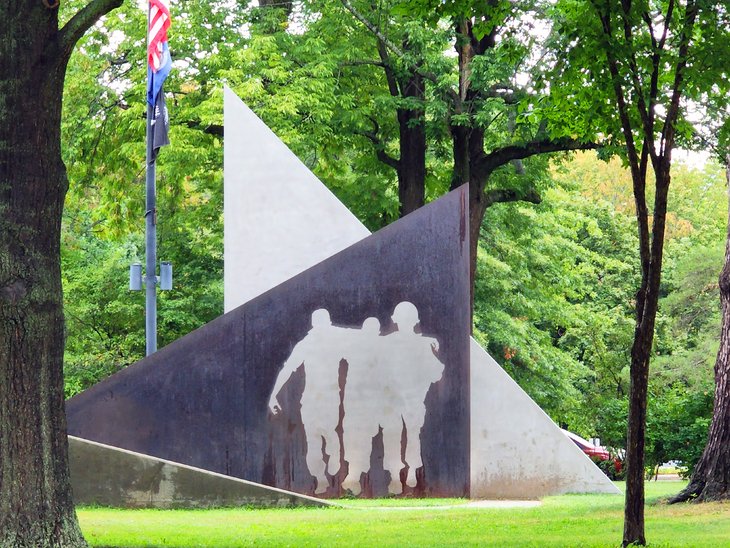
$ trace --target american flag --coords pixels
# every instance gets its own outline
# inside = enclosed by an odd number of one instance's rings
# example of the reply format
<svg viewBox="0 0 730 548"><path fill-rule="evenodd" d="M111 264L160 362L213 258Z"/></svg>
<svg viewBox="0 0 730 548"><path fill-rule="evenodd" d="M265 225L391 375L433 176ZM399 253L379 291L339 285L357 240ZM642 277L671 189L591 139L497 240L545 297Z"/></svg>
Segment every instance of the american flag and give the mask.
<svg viewBox="0 0 730 548"><path fill-rule="evenodd" d="M148 56L148 73L147 100L152 109L151 124L153 159L155 158L160 147L169 144L168 134L169 120L164 94L162 90L163 84L172 67L172 63L168 46L167 30L170 26L169 0L149 0Z"/></svg>
<svg viewBox="0 0 730 548"><path fill-rule="evenodd" d="M158 72L164 64L163 46L167 41L167 31L171 24L170 19L169 0L150 0L149 7L148 57L148 63L153 72Z"/></svg>

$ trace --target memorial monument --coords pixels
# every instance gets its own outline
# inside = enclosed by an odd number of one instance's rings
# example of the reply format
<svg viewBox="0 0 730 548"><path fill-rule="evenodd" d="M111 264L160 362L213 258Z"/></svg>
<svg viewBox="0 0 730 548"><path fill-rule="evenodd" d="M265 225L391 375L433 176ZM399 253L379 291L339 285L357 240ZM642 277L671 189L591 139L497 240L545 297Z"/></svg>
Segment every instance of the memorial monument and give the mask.
<svg viewBox="0 0 730 548"><path fill-rule="evenodd" d="M566 492L619 492L605 476L469 336L467 189L459 189L369 236L369 232L260 120L229 89L225 90L225 295L226 314L68 401L69 434L169 461L301 493L332 496L348 493L364 496L400 495L529 498Z"/></svg>

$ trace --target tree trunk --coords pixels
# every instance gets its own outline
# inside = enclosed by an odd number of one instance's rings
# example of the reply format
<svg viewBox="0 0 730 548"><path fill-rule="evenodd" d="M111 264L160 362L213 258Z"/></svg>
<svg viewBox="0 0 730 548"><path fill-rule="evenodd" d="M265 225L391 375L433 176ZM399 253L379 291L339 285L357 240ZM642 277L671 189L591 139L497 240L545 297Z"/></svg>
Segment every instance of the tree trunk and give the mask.
<svg viewBox="0 0 730 548"><path fill-rule="evenodd" d="M473 306L474 283L476 275L476 261L481 225L486 209L482 181L473 176L472 169L472 134L478 129L462 126L451 126L453 158L453 166L451 184L451 191L465 184L469 184L470 271L472 308Z"/></svg>
<svg viewBox="0 0 730 548"><path fill-rule="evenodd" d="M645 545L644 510L644 477L646 418L649 368L654 335L660 288L668 194L670 183L670 157L668 153L656 175L656 191L649 262L646 268L642 268L642 280L640 289L637 295L637 315L635 333L631 353L629 407L626 455L626 486L623 547L632 544Z"/></svg>
<svg viewBox="0 0 730 548"><path fill-rule="evenodd" d="M376 122L375 131L366 136L373 142L379 160L396 170L398 182L399 206L399 216L403 217L425 204L426 154L427 149L424 108L425 98L424 77L414 69L407 71L406 75L399 77L398 72L392 64L388 48L379 37L377 43L378 52L383 66L390 95L397 99L409 98L418 100L419 108L397 108L399 159L394 158L385 152L382 139L378 134L379 128ZM407 36L403 44L404 51L411 51Z"/></svg>
<svg viewBox="0 0 730 548"><path fill-rule="evenodd" d="M67 184L59 149L60 91L47 83L27 87L27 80L21 88L42 91L15 98L12 113L6 116L0 134L3 150L0 154L0 210L2 218L0 222L0 372L0 482L0 546L70 546L85 545L77 524L70 492L62 371L64 336L60 266L60 221ZM46 116L34 117L36 112L44 112Z"/></svg>
<svg viewBox="0 0 730 548"><path fill-rule="evenodd" d="M730 374L730 206L724 265L719 277L720 296L722 309L722 319L720 337L720 344L715 365L715 396L712 420L709 431L708 440L702 455L697 464L687 487L670 500L670 503L681 502L692 499L702 502L730 498L730 385L728 381ZM726 177L730 185L730 154L726 159Z"/></svg>
<svg viewBox="0 0 730 548"><path fill-rule="evenodd" d="M630 390L626 455L626 493L625 497L624 546L632 543L645 545L644 524L644 453L646 422L646 404L650 351L653 339L653 322L650 330L644 322L637 322L631 354L630 379Z"/></svg>
<svg viewBox="0 0 730 548"><path fill-rule="evenodd" d="M400 156L397 169L399 188L400 217L404 216L424 205L425 199L426 153L427 147L423 108L420 109L398 109L397 114L400 139ZM406 81L401 83L402 96L406 98L414 98L419 100L423 103L425 96L423 77L414 72Z"/></svg>
<svg viewBox="0 0 730 548"><path fill-rule="evenodd" d="M70 47L83 32L81 24L68 36L58 33L57 11L39 2L5 2L0 8L3 28L0 38L0 547L86 546L77 521L71 497L63 388L63 356L64 334L60 269L60 226L67 181L60 148L60 127L63 80Z"/></svg>

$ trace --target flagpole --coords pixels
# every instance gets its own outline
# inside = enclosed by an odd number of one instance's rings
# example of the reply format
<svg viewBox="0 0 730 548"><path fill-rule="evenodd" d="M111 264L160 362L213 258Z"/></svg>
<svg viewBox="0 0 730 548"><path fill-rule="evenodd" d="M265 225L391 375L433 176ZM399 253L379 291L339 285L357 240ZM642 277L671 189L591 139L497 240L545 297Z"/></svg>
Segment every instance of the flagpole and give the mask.
<svg viewBox="0 0 730 548"><path fill-rule="evenodd" d="M146 258L145 277L145 310L146 356L152 355L157 349L157 311L156 288L157 284L156 267L157 258L156 241L156 182L155 157L153 147L153 121L155 105L146 100L147 106L146 145L146 194L145 217L146 236L145 251ZM151 6L148 1L148 21L147 30L150 26L150 20ZM148 90L150 86L150 80L151 74L148 69ZM146 34L149 43L149 29Z"/></svg>

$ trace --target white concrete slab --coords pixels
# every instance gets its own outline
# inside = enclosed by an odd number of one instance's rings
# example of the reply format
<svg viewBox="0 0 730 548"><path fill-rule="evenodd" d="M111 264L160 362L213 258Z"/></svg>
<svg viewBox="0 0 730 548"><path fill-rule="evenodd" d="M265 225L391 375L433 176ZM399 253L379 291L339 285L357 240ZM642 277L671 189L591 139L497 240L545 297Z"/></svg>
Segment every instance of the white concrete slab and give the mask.
<svg viewBox="0 0 730 548"><path fill-rule="evenodd" d="M229 311L365 237L370 233L347 209L231 90L225 89L225 310ZM554 423L472 338L471 377L471 498L533 498L545 495L572 492L619 493L614 485L560 430Z"/></svg>
<svg viewBox="0 0 730 548"><path fill-rule="evenodd" d="M621 493L601 471L574 443L567 439L554 422L519 386L473 338L471 344L471 466L471 498L531 498L564 493Z"/></svg>
<svg viewBox="0 0 730 548"><path fill-rule="evenodd" d="M227 312L371 234L356 218L229 88L224 91L225 126L224 155L224 307Z"/></svg>

